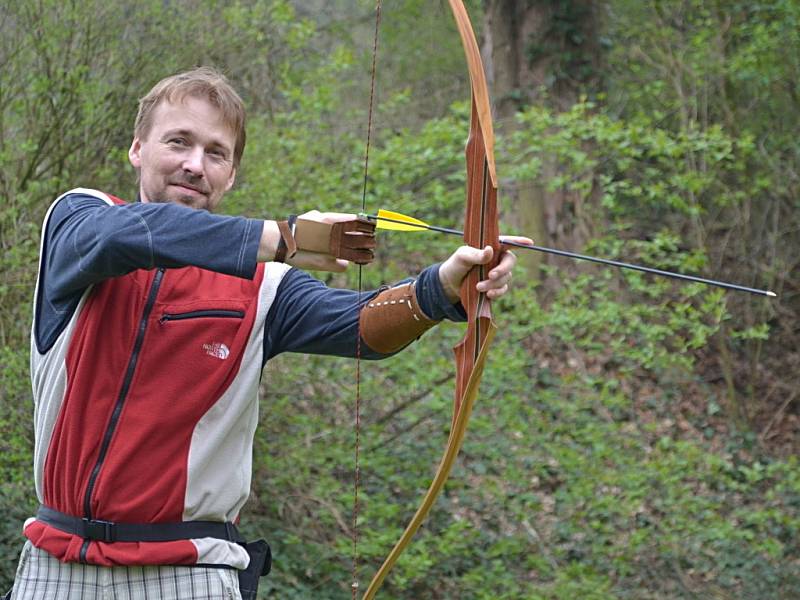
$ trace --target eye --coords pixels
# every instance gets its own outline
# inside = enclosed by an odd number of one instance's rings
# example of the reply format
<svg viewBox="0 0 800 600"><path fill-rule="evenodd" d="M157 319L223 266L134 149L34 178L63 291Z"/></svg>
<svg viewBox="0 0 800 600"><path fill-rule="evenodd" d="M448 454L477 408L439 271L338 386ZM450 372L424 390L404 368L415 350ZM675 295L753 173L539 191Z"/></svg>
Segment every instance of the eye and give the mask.
<svg viewBox="0 0 800 600"><path fill-rule="evenodd" d="M180 137L174 137L167 140L167 144L177 146L184 146L188 145L188 140L187 142L186 138Z"/></svg>
<svg viewBox="0 0 800 600"><path fill-rule="evenodd" d="M212 148L208 150L208 154L214 159L220 161L227 161L228 157L227 153L224 149L218 148Z"/></svg>

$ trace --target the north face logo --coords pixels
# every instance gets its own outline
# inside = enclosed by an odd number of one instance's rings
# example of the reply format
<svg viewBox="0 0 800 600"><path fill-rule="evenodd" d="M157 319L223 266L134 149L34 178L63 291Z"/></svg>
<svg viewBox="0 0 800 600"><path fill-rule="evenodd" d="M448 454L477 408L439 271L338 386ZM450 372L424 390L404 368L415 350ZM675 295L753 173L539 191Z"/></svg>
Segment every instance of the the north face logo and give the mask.
<svg viewBox="0 0 800 600"><path fill-rule="evenodd" d="M230 353L229 348L223 343L214 342L210 343L203 344L203 350L209 355L216 358L223 360L227 359Z"/></svg>

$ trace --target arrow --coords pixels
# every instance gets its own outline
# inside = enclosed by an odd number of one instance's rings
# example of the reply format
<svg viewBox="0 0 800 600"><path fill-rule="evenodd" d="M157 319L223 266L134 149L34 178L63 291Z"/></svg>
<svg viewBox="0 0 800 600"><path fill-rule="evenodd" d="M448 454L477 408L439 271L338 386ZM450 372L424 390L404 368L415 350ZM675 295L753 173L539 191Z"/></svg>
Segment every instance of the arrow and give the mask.
<svg viewBox="0 0 800 600"><path fill-rule="evenodd" d="M771 297L777 297L774 292L688 275L622 262L535 245L529 245L507 240L500 237L502 245L530 250L627 269L688 281L696 282L717 287ZM376 222L376 229L411 232L428 230L453 235L463 236L463 232L453 229L431 225L421 220L397 212L380 209L377 215L361 215Z"/></svg>

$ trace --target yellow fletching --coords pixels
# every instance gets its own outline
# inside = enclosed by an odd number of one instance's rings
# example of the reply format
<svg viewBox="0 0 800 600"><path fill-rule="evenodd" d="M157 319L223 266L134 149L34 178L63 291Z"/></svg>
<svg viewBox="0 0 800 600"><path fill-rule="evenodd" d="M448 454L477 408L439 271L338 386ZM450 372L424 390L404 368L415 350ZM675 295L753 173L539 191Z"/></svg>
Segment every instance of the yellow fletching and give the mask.
<svg viewBox="0 0 800 600"><path fill-rule="evenodd" d="M377 215L377 221L376 228L379 229L401 231L423 231L427 229L427 223L412 217L388 210L380 209Z"/></svg>

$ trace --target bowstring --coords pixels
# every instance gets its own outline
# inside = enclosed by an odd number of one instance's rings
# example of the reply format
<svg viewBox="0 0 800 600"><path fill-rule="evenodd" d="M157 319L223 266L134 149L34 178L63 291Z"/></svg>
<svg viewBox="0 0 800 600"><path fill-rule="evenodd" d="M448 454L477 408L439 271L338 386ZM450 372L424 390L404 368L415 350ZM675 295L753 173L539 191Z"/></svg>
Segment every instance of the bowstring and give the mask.
<svg viewBox="0 0 800 600"><path fill-rule="evenodd" d="M351 584L352 600L356 600L358 589L358 530L360 475L361 400L361 330L359 317L357 331L356 354L356 390L355 413L355 464L352 521L352 580ZM361 212L366 213L366 200L368 184L368 172L373 113L379 28L381 13L381 0L377 0L375 11L375 28L373 46L367 132L365 148L364 171L362 194ZM357 310L360 310L363 290L362 281L362 272L363 266L359 263L358 270L358 283Z"/></svg>

